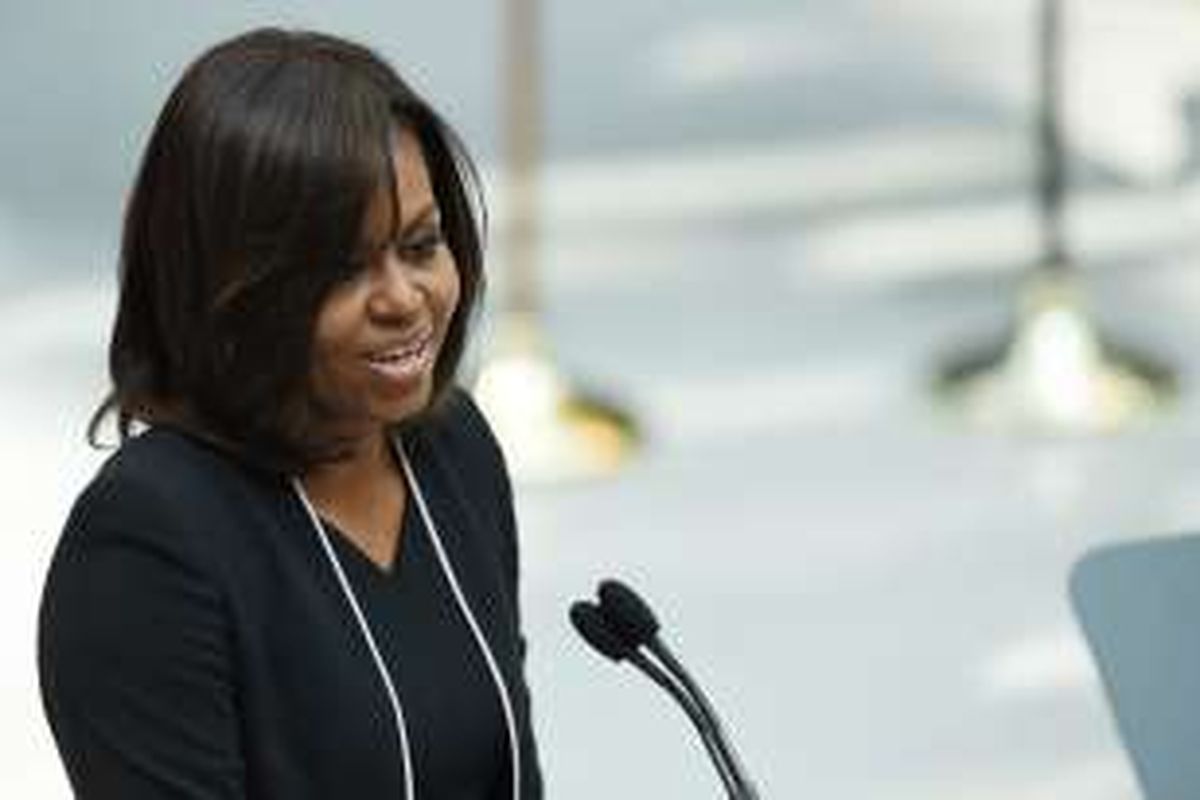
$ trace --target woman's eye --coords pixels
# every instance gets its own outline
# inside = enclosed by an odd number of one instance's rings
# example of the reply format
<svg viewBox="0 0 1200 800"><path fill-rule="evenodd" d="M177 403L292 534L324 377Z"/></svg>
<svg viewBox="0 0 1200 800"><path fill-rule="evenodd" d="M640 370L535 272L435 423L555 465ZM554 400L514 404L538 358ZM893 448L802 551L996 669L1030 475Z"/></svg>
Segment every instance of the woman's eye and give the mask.
<svg viewBox="0 0 1200 800"><path fill-rule="evenodd" d="M368 259L361 257L352 257L342 261L339 273L339 280L344 283L352 281L358 278L367 272L370 266Z"/></svg>
<svg viewBox="0 0 1200 800"><path fill-rule="evenodd" d="M435 231L419 235L408 241L401 243L398 249L401 256L404 260L419 262L426 261L433 257L444 242L444 238L440 231Z"/></svg>

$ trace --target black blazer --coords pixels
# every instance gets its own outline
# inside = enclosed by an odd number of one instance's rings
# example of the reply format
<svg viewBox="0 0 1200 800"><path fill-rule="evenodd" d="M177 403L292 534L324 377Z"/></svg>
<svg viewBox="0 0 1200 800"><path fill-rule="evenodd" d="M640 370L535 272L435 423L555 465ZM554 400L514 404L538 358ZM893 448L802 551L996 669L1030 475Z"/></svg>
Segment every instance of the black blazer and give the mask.
<svg viewBox="0 0 1200 800"><path fill-rule="evenodd" d="M158 426L124 443L99 472L73 507L47 577L40 617L39 665L45 708L73 787L83 798L402 798L401 757L390 706L372 660L300 501L284 476L254 471L184 433ZM517 549L510 488L502 457L486 423L465 393L455 391L443 411L403 441L459 579L506 682L520 737L522 798L541 798L542 786L531 728L518 614ZM507 781L494 792L496 800L513 796Z"/></svg>

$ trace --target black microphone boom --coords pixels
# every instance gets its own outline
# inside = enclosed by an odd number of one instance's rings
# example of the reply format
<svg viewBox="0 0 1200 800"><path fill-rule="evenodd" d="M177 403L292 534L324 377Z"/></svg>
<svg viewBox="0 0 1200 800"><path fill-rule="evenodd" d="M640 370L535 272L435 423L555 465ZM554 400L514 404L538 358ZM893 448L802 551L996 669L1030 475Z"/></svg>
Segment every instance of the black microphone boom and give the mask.
<svg viewBox="0 0 1200 800"><path fill-rule="evenodd" d="M643 599L633 590L625 584L615 579L606 579L599 584L598 593L601 609L613 624L616 630L622 633L629 642L638 646L647 644L659 634L660 626L653 612Z"/></svg>
<svg viewBox="0 0 1200 800"><path fill-rule="evenodd" d="M688 716L700 737L730 797L739 800L745 796L740 793L737 777L726 760L709 722L694 701L678 683L614 629L610 620L594 602L576 601L570 608L570 619L577 632L596 651L615 662L628 661L671 695Z"/></svg>
<svg viewBox="0 0 1200 800"><path fill-rule="evenodd" d="M598 589L599 605L589 602L576 602L571 609L571 619L576 628L589 644L607 657L616 661L627 660L669 692L686 712L696 728L732 800L757 800L758 795L724 730L720 719L699 686L658 635L660 626L651 608L633 589L618 581L610 579L602 582ZM649 658L641 652L644 646L654 658Z"/></svg>
<svg viewBox="0 0 1200 800"><path fill-rule="evenodd" d="M757 800L757 792L726 732L719 716L698 684L658 634L660 629L659 623L649 605L630 587L614 578L601 581L598 590L601 610L608 619L613 629L625 637L627 645L634 649L644 646L653 654L690 698L704 718L714 744L721 755L725 770L733 776L738 790L736 797L746 800Z"/></svg>
<svg viewBox="0 0 1200 800"><path fill-rule="evenodd" d="M628 644L627 640L613 631L608 621L595 603L584 601L576 601L570 608L570 619L576 630L593 649L610 659L617 662L628 659L636 653L636 649Z"/></svg>

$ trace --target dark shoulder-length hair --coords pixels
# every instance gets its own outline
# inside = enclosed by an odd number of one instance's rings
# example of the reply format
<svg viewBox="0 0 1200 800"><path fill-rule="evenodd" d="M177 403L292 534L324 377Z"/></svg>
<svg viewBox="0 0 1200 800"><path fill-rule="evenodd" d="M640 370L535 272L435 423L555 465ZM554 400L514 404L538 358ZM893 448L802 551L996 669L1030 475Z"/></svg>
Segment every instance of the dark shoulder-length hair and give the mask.
<svg viewBox="0 0 1200 800"><path fill-rule="evenodd" d="M342 443L320 437L322 411L309 382L314 319L327 292L351 275L368 205L380 189L394 185L392 154L397 132L410 130L420 142L460 281L460 299L434 370L434 407L444 398L464 350L468 324L482 292L481 194L476 172L460 140L446 122L375 53L355 43L320 33L264 29L242 34L207 51L185 71L162 110L151 135L127 206L121 247L119 304L108 351L112 391L92 417L88 437L95 445L103 420L114 414L121 440L129 436L135 423L170 423L221 445L258 466L291 473L339 456Z"/></svg>

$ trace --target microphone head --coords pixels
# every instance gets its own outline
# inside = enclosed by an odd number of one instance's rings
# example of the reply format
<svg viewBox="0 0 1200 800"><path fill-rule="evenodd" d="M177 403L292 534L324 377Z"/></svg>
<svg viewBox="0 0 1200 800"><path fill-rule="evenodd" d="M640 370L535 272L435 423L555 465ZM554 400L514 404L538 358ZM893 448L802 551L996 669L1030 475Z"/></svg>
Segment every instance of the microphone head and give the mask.
<svg viewBox="0 0 1200 800"><path fill-rule="evenodd" d="M592 648L611 660L619 662L631 656L634 648L629 645L623 637L613 630L609 621L601 611L600 607L589 601L576 601L570 608L569 617L575 629Z"/></svg>
<svg viewBox="0 0 1200 800"><path fill-rule="evenodd" d="M614 579L607 579L600 583L598 591L600 609L612 628L630 647L635 649L655 639L659 630L659 623L647 603L632 589L623 583Z"/></svg>

